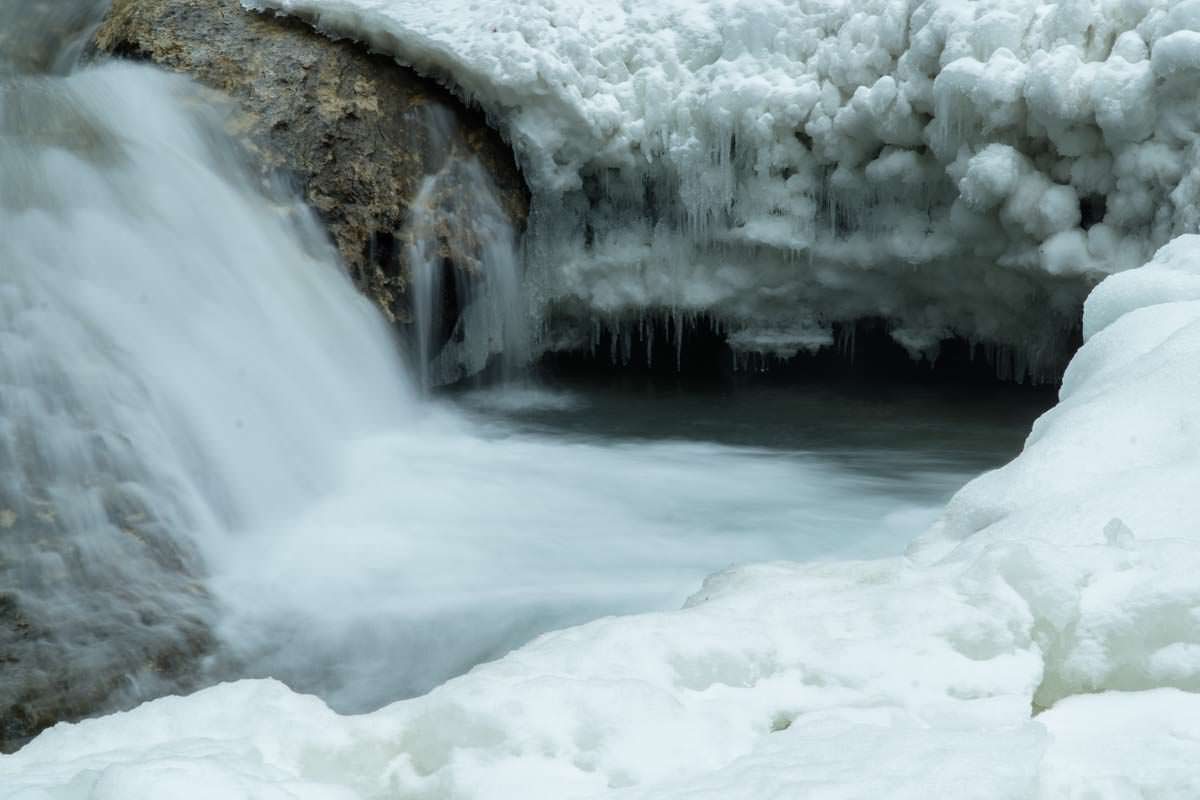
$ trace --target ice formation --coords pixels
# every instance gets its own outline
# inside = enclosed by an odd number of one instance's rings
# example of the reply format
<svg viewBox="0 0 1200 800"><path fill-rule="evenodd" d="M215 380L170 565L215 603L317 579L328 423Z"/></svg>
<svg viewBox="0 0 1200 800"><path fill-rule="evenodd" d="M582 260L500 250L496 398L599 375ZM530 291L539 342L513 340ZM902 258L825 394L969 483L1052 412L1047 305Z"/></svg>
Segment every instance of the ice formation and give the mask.
<svg viewBox="0 0 1200 800"><path fill-rule="evenodd" d="M1086 300L1083 346L1067 370L1059 405L1037 423L1020 458L964 488L906 558L812 564L762 564L712 576L683 610L603 620L553 633L415 699L351 718L271 681L242 681L50 731L0 763L0 799L33 800L456 798L928 798L1195 798L1200 792L1200 504L1200 430L1194 410L1200 384L1200 236L1176 237L1144 267L1108 277ZM1020 345L1065 320L1074 291L1192 225L1190 74L1200 59L1200 3L921 3L805 3L669 2L611 14L602 5L465 3L441 9L365 1L328 3L327 27L380 22L376 42L448 71L506 121L545 202L557 197L568 217L542 218L537 246L573 258L540 261L553 302L620 313L656 305L724 312L746 342L819 342L814 326L843 314L884 313L908 348L935 342L943 326ZM193 260L128 259L121 274L178 301L165 308L132 301L137 292L92 285L71 271L87 259L41 258L91 238L9 236L20 292L69 292L84 321L114 314L127 322L117 348L66 322L14 315L13 324L79 343L65 351L91 365L64 373L86 382L116 354L157 368L159 390L199 441L236 418L242 446L218 453L222 486L241 519L262 516L262 494L317 483L332 432L364 401L381 416L407 396L349 390L352 369L330 343L371 337L378 325L305 247L284 248L299 210L279 209L277 218L244 212L237 241L264 264L239 303L284 298L318 329L278 318L270 334L199 326L213 280L183 298L160 283ZM206 212L243 203L203 168L205 145L167 114L144 117L178 152L147 151L200 172L220 203L197 203L144 162L105 158L106 136L85 157L48 151L41 166L71 175L75 194L9 196L13 225L49 225L54 215L25 208L41 202L114 238L146 239L109 219L120 201L77 212L74 204L105 195L91 159L101 159L162 217L214 247ZM290 371L278 353L320 353L316 396L331 412L306 418L307 403L269 402L321 436L296 443L291 464L303 479L274 481L276 418L241 418L241 387L216 400L184 392L185 374L202 367L231 387L220 367ZM154 98L178 84L122 67L76 77L80 107L101 122L118 107L108 81L121 77ZM211 358L180 365L160 357L166 344L137 334L139 319L167 312L175 336L204 330ZM234 258L215 283L247 286ZM691 122L722 99L731 117ZM192 453L152 447L170 467ZM610 30L613 52L581 35ZM148 418L141 430L136 443L159 442ZM583 228L544 238L569 217ZM558 48L534 49L538 35L557 37ZM492 35L507 50L469 46ZM135 152L150 145L135 135L120 146ZM567 63L580 80L560 79Z"/></svg>
<svg viewBox="0 0 1200 800"><path fill-rule="evenodd" d="M1140 264L1171 237L1195 229L1200 185L1192 156L1197 141L1200 5L1194 0L670 0L445 0L244 0L245 5L303 15L328 32L356 37L444 81L484 107L511 140L536 195L528 256L550 318L630 320L652 309L711 314L731 330L736 348L768 350L797 330L811 343L813 328L865 317L886 317L909 352L932 355L951 333L1013 347L1019 356L1013 371L1038 373L1056 361L1087 290L1107 274Z"/></svg>
<svg viewBox="0 0 1200 800"><path fill-rule="evenodd" d="M907 558L816 564L765 564L715 575L680 611L607 619L551 634L420 697L359 717L339 717L313 698L293 694L277 683L246 681L145 705L133 712L52 729L15 756L0 758L0 797L117 800L155 797L354 798L556 798L613 796L647 798L879 797L1030 798L1191 798L1200 792L1200 587L1200 503L1193 485L1200 468L1200 433L1194 409L1200 381L1200 237L1185 236L1164 247L1147 267L1109 278L1090 295L1084 315L1088 341L1070 365L1060 404L1038 422L1021 457L966 487Z"/></svg>

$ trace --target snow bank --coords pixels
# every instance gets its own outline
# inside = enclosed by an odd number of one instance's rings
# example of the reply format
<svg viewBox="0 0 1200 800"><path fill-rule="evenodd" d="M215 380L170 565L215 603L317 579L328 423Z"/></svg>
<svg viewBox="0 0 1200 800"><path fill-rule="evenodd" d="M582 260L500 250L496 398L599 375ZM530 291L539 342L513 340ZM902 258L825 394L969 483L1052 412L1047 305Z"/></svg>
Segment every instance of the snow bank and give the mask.
<svg viewBox="0 0 1200 800"><path fill-rule="evenodd" d="M362 717L341 717L276 683L249 681L150 703L130 713L52 729L16 755L0 758L0 797L111 800L146 798L568 798L616 795L641 798L887 797L1026 798L1101 797L1192 798L1200 786L1200 581L1200 498L1187 478L1200 473L1195 403L1200 355L1200 237L1182 237L1163 249L1148 267L1110 278L1093 293L1085 310L1089 339L1070 367L1061 404L1038 422L1021 457L966 487L910 558L826 564L766 564L714 575L682 611L605 619L543 637L426 695Z"/></svg>
<svg viewBox="0 0 1200 800"><path fill-rule="evenodd" d="M951 332L1017 348L1017 372L1042 370L1055 361L1087 290L1109 273L1141 264L1168 239L1197 227L1200 182L1192 152L1197 144L1200 6L1193 0L659 0L444 0L242 0L248 6L301 14L326 31L356 37L444 80L486 109L514 143L536 196L529 251L550 317L628 319L652 309L710 313L727 323L741 347L772 339L769 333L878 315L890 319L910 350L931 354Z"/></svg>
<svg viewBox="0 0 1200 800"><path fill-rule="evenodd" d="M1154 712L1133 694L1089 695L1056 725L1058 708L1031 720L1032 694L1065 661L1100 657L1092 648L1129 644L1116 637L1076 641L1065 631L1077 613L1083 626L1114 610L1088 603L1084 583L1090 577L1109 576L1108 594L1163 615L1186 611L1190 598L1153 597L1157 569L1194 574L1200 551L1190 546L1147 546L1132 557L1106 549L996 547L974 560L925 569L898 561L818 566L765 565L712 579L692 607L676 613L607 620L551 635L420 698L359 718L339 718L314 698L295 695L278 683L246 681L145 705L134 712L51 730L15 756L0 759L0 796L110 799L267 797L561 798L599 796L622 789L630 797L927 797L934 789L956 798L1055 798L1118 743L1148 766L1118 776L1137 787L1192 786L1178 764L1195 763L1200 743L1142 721L1147 738L1131 741L1120 724L1099 729L1087 719L1107 719L1110 701L1131 716ZM1119 584L1123 557L1135 562L1132 589ZM1195 642L1200 626L1194 618L1177 631Z"/></svg>
<svg viewBox="0 0 1200 800"><path fill-rule="evenodd" d="M1066 371L1058 405L1036 422L1020 459L967 485L951 502L938 531L923 543L932 554L955 542L1036 538L1056 543L1089 544L1133 536L1200 538L1200 514L1193 497L1199 467L1200 437L1195 401L1200 395L1200 373L1195 366L1200 343L1200 237L1182 236L1161 249L1148 266L1108 278L1087 299L1083 323L1087 342Z"/></svg>

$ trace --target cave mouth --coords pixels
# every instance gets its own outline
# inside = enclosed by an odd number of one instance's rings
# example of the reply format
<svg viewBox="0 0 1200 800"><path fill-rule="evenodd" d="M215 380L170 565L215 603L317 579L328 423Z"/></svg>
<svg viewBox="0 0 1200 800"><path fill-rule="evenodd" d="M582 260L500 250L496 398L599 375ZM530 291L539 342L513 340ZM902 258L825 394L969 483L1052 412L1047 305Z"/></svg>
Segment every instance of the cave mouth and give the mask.
<svg viewBox="0 0 1200 800"><path fill-rule="evenodd" d="M701 387L722 386L784 386L809 387L827 384L883 387L890 384L900 386L961 387L963 391L1004 390L1019 394L1045 395L1051 405L1070 356L1083 342L1078 325L1064 336L1065 343L1055 343L1062 355L1036 369L1027 364L1014 348L953 336L942 339L933 358L916 358L892 337L888 321L875 317L833 325L831 345L786 356L739 352L730 343L726 326L709 315L683 319L662 313L631 324L596 324L586 345L578 342L544 351L531 365L530 373L538 381L577 383L624 381ZM449 388L452 392L494 384L503 380L500 370L490 368Z"/></svg>

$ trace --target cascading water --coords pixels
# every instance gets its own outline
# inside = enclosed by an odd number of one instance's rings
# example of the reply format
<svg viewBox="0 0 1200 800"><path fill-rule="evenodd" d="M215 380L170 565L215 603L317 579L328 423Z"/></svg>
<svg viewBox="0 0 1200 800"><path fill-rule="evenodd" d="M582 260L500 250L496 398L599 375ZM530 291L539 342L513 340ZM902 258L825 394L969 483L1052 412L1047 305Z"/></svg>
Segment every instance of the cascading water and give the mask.
<svg viewBox="0 0 1200 800"><path fill-rule="evenodd" d="M813 446L837 398L797 409L788 397L785 415L818 425L784 444L773 422L754 440L724 434L758 422L759 409L720 397L685 407L675 401L605 410L587 398L526 391L473 396L469 413L416 399L389 328L345 276L310 212L283 187L265 186L224 132L220 100L181 78L115 62L56 76L73 58L65 49L11 66L0 92L0 652L20 665L0 673L0 702L32 718L0 736L11 741L48 720L92 712L223 678L272 674L343 709L365 709L426 689L543 631L606 614L678 605L704 575L738 561L896 552L926 523L949 492L977 469L1002 457L931 457L910 442ZM427 387L477 369L498 354L513 365L527 357L527 312L519 292L518 248L478 163L461 157L448 130L446 167L429 177L408 229ZM80 42L100 6L36 5ZM456 315L438 318L448 261L457 280ZM885 452L888 468L866 467L849 452ZM626 431L627 418L652 422L653 434ZM552 419L511 419L512 408Z"/></svg>
<svg viewBox="0 0 1200 800"><path fill-rule="evenodd" d="M424 388L444 385L481 372L492 358L498 358L507 376L527 361L530 351L528 318L529 308L521 284L516 235L498 200L496 186L479 161L464 147L448 108L432 107L425 111L433 142L442 143L442 167L426 178L411 208L409 222L403 237L408 243L412 303L417 343L418 363Z"/></svg>
<svg viewBox="0 0 1200 800"><path fill-rule="evenodd" d="M109 0L31 0L23 3L7 3L0 7L0 77L30 73L65 74L75 67L92 31L100 21L109 6Z"/></svg>
<svg viewBox="0 0 1200 800"><path fill-rule="evenodd" d="M171 689L183 674L195 675L216 612L203 586L203 550L308 498L328 483L336 455L328 448L393 416L410 401L385 328L339 273L326 243L306 209L293 199L255 187L196 86L142 67L111 64L67 76L25 75L0 82L0 588L0 650L39 677L24 676L21 687L42 687L45 698L16 697L14 684L0 679L0 708L20 701L32 718L96 705L102 695L117 703ZM96 8L48 6L49 20L83 30ZM64 64L62 55L40 59L41 65Z"/></svg>

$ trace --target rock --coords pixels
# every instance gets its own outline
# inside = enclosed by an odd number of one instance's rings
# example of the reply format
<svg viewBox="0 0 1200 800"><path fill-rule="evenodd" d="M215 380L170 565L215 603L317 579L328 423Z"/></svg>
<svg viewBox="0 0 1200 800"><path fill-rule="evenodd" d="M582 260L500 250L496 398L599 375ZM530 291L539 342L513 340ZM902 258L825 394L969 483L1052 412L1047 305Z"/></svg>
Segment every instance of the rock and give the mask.
<svg viewBox="0 0 1200 800"><path fill-rule="evenodd" d="M0 753L15 750L49 725L127 708L162 694L187 692L207 680L202 660L216 651L211 633L212 608L201 583L199 560L191 550L173 539L127 488L121 470L87 479L100 499L96 513L79 513L86 503L60 508L55 505L55 479L30 479L38 474L35 464L0 464ZM70 484L75 476L59 477L58 484Z"/></svg>
<svg viewBox="0 0 1200 800"><path fill-rule="evenodd" d="M100 52L144 60L185 73L233 98L237 108L228 125L268 172L282 172L294 178L325 223L357 285L393 320L409 321L404 232L410 206L427 175L437 174L449 157L476 156L497 185L504 208L519 228L528 212L528 193L511 151L480 114L467 109L448 92L387 57L370 53L355 42L329 40L298 20L246 12L236 0L117 0L94 37Z"/></svg>

